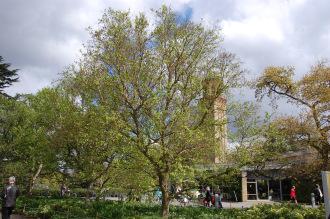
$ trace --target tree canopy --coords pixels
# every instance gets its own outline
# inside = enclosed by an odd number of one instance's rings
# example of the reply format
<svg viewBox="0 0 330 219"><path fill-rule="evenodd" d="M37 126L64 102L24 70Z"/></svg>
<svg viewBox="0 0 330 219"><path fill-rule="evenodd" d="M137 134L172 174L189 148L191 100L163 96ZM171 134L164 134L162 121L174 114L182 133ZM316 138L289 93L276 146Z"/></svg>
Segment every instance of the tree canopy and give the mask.
<svg viewBox="0 0 330 219"><path fill-rule="evenodd" d="M123 128L119 130L125 144L124 147L146 166L150 166L157 180L162 192L162 215L167 216L169 212L169 202L171 198L169 192L170 183L175 179L193 177L193 170L194 164L204 163L208 153L215 153L217 144L214 138L214 127L220 125L225 121L216 121L213 116L208 116L214 113L214 103L220 96L225 94L229 87L236 86L242 73L239 63L234 56L221 50L221 39L218 30L205 28L202 24L195 24L189 21L178 23L176 14L169 8L165 6L158 10L154 11L154 24L150 24L145 15L141 14L132 19L128 12L108 10L101 19L99 28L91 31L92 39L81 60L67 70L61 84L68 89L76 88L76 97L81 99L82 104L88 102L98 106L104 106L108 112L115 112L117 124L122 124ZM81 86L90 91L82 92Z"/></svg>
<svg viewBox="0 0 330 219"><path fill-rule="evenodd" d="M300 115L286 117L280 120L279 126L290 140L297 145L301 145L315 149L321 157L323 170L329 170L329 159L330 145L329 141L330 137L330 119L329 115L330 109L330 66L325 62L320 62L311 67L310 71L302 79L295 81L293 80L294 72L294 67L269 67L265 69L262 76L257 80L256 87L256 96L260 98L266 95L275 100L279 98L283 98L287 99L289 103L295 104L303 108Z"/></svg>

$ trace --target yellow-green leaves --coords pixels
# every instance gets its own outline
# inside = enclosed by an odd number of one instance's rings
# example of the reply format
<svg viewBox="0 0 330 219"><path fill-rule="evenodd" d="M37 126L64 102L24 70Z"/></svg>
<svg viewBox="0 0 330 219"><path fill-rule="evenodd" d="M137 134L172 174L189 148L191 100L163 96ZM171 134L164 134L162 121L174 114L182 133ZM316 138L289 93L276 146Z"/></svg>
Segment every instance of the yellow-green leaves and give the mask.
<svg viewBox="0 0 330 219"><path fill-rule="evenodd" d="M318 64L312 67L310 73L310 74L305 75L301 81L300 80L299 84L301 88L302 95L306 100L314 102L318 101L321 104L327 104L329 108L330 100L330 67L324 63L318 63Z"/></svg>
<svg viewBox="0 0 330 219"><path fill-rule="evenodd" d="M264 71L262 76L257 80L256 89L256 96L259 97L263 97L266 93L269 97L270 96L277 92L290 94L290 95L295 93L296 89L295 85L293 81L292 77L294 73L294 68L292 67L276 67L270 66L272 67L267 67Z"/></svg>
<svg viewBox="0 0 330 219"><path fill-rule="evenodd" d="M301 80L293 81L294 68L290 67L270 67L266 68L262 76L257 80L256 89L256 96L261 98L266 94L274 100L283 97L289 102L293 102L305 109L305 113L301 114L299 119L298 115L293 118L287 118L281 121L284 126L287 130L286 134L298 144L315 148L319 153L323 160L322 168L325 170L329 169L329 162L328 155L330 151L330 144L328 139L330 128L329 116L330 108L330 66L325 62L318 62Z"/></svg>

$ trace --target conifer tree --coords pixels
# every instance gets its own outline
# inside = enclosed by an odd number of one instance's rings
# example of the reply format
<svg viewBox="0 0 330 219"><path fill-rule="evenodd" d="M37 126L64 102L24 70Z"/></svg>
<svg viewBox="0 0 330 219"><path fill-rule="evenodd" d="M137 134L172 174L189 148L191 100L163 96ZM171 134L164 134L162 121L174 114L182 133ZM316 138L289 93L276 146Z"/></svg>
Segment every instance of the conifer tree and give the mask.
<svg viewBox="0 0 330 219"><path fill-rule="evenodd" d="M18 81L18 77L17 73L18 69L16 69L10 70L9 68L11 64L7 63L5 63L3 58L4 57L0 56L0 95L8 96L9 95L4 92L4 88L9 87L13 83Z"/></svg>

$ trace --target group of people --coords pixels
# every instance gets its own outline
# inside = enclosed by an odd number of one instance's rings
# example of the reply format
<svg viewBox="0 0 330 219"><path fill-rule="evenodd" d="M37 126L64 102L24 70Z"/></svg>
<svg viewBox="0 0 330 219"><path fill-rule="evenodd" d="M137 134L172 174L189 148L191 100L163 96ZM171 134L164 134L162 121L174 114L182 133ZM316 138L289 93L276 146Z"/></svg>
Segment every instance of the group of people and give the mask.
<svg viewBox="0 0 330 219"><path fill-rule="evenodd" d="M214 206L216 208L223 208L222 203L222 195L220 189L217 189L213 192L212 193L210 187L207 186L206 188L205 197L203 201L204 202L204 206L209 207Z"/></svg>
<svg viewBox="0 0 330 219"><path fill-rule="evenodd" d="M323 198L323 194L319 185L317 184L316 184L314 189L313 192L315 200L315 204L318 205L320 205L322 202ZM296 193L296 187L294 186L293 185L290 191L290 200L296 204L298 204Z"/></svg>

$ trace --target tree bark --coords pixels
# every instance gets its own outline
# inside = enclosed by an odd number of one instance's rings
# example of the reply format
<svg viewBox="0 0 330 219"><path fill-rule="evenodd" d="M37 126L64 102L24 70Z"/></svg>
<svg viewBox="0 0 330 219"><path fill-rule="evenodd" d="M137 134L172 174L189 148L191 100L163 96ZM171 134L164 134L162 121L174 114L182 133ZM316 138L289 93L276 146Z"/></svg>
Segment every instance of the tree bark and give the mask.
<svg viewBox="0 0 330 219"><path fill-rule="evenodd" d="M29 188L28 190L28 194L31 195L32 195L32 191L34 187L36 179L37 179L43 167L43 166L42 162L41 165L40 163L37 171L33 176L30 182Z"/></svg>
<svg viewBox="0 0 330 219"><path fill-rule="evenodd" d="M167 172L159 174L159 184L161 188L160 188L162 192L162 210L161 214L163 218L168 218L169 214L169 204L170 200L169 193L169 174L170 173Z"/></svg>
<svg viewBox="0 0 330 219"><path fill-rule="evenodd" d="M324 171L328 171L330 170L329 167L329 154L328 150L324 150L322 154L321 153L322 159L322 170Z"/></svg>
<svg viewBox="0 0 330 219"><path fill-rule="evenodd" d="M316 107L316 104L313 104L311 108L312 115L318 132L319 132L320 135L319 142L321 146L321 150L322 166L322 170L325 171L329 171L329 149L328 136L326 132L322 129L320 119L321 116Z"/></svg>

